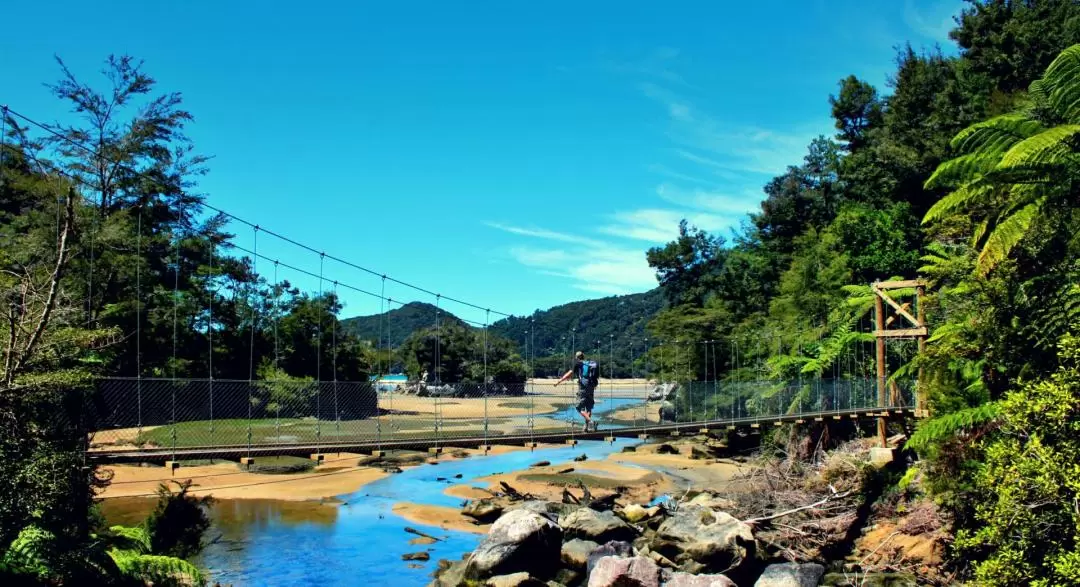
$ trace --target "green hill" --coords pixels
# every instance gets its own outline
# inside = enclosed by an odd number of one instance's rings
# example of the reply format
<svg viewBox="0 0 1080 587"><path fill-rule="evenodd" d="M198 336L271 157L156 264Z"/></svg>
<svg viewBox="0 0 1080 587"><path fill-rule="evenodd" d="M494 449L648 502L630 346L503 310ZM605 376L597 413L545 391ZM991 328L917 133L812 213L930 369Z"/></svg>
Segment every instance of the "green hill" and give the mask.
<svg viewBox="0 0 1080 587"><path fill-rule="evenodd" d="M665 305L661 289L657 288L646 293L617 296L568 303L545 310L538 310L529 316L505 318L490 325L491 333L513 341L522 355L526 352L526 331L533 330L529 343L534 371L539 376L552 376L564 369L572 352L571 343L579 350L595 355L599 343L600 352L597 357L603 364L603 372L606 376L613 351L615 376L628 376L632 374L630 358L640 356L644 349L645 325ZM393 347L399 347L414 331L433 326L436 306L421 302L412 302L385 315L358 316L341 320L344 330L365 340L376 341L380 335L380 322L387 332L383 335ZM465 325L463 321L444 309L439 312L444 324L450 321Z"/></svg>
<svg viewBox="0 0 1080 587"><path fill-rule="evenodd" d="M384 341L388 340L392 348L399 347L415 330L434 326L437 307L423 302L411 302L399 308L391 310L388 313L348 318L341 321L341 326L345 331L362 339L374 342L380 339L380 327L385 329L382 335ZM442 324L453 323L465 325L462 320L446 310L438 310Z"/></svg>
<svg viewBox="0 0 1080 587"><path fill-rule="evenodd" d="M538 376L551 376L565 369L573 350L582 350L602 361L602 374L607 375L609 362L612 356L615 376L628 376L632 374L630 361L632 353L635 358L644 351L645 325L665 304L662 290L657 288L649 292L574 302L535 312L530 316L503 319L492 324L491 331L516 342L524 353L526 331L531 331L529 344L532 348L534 371Z"/></svg>

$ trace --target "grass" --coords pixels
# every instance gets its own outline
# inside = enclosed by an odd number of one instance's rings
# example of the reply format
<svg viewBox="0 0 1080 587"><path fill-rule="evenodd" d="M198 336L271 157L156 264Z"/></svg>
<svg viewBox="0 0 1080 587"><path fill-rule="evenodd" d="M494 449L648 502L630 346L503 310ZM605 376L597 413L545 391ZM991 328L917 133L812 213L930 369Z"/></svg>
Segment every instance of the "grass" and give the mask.
<svg viewBox="0 0 1080 587"><path fill-rule="evenodd" d="M243 446L250 442L254 445L336 443L355 441L374 441L379 436L377 419L371 419L336 422L292 419L231 419L213 421L213 431L209 421L193 421L161 426L144 432L137 437L135 444L148 447L172 447L174 442L177 448L215 446ZM383 418L381 436L383 440L404 440L433 437L434 421L430 419L394 420L392 430L390 419ZM483 435L482 420L447 421L456 425L464 424L468 427L440 431L440 438L448 439ZM497 436L500 432L489 430L490 435Z"/></svg>
<svg viewBox="0 0 1080 587"><path fill-rule="evenodd" d="M253 473L268 474L292 474L308 472L314 469L317 463L313 460L300 457L290 456L267 456L257 458L254 463L245 467L244 465L238 465L242 470Z"/></svg>

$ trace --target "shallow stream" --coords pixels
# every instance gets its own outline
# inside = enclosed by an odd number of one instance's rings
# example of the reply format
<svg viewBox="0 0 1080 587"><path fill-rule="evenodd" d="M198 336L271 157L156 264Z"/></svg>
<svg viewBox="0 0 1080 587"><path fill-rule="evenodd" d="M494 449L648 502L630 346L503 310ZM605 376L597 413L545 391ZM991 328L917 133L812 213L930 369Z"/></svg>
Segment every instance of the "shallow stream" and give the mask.
<svg viewBox="0 0 1080 587"><path fill-rule="evenodd" d="M210 570L213 581L236 585L392 585L405 587L427 585L439 559L458 559L477 545L483 535L452 531L408 522L390 511L398 501L456 507L464 501L442 493L452 484L468 484L481 477L524 469L543 459L557 464L586 453L589 460L599 460L638 441L618 440L613 444L596 441L582 442L576 447L552 448L462 459L448 459L437 465L421 465L364 486L359 491L324 502L290 502L271 500L221 500L213 509L214 525L209 534L214 540L197 563ZM121 498L106 501L102 509L111 523L137 523L152 506L152 500ZM430 545L409 544L416 536L403 531L409 525L443 540ZM414 563L401 560L403 554L428 550L431 561Z"/></svg>

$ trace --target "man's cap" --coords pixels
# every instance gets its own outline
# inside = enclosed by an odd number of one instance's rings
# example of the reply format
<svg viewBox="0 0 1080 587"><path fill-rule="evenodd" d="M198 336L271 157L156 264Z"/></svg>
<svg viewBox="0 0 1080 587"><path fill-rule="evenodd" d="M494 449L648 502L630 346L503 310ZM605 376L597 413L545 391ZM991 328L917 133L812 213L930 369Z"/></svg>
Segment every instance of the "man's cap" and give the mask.
<svg viewBox="0 0 1080 587"><path fill-rule="evenodd" d="M583 359L585 355L584 354L582 351L577 351L575 355L575 358L579 359Z"/></svg>

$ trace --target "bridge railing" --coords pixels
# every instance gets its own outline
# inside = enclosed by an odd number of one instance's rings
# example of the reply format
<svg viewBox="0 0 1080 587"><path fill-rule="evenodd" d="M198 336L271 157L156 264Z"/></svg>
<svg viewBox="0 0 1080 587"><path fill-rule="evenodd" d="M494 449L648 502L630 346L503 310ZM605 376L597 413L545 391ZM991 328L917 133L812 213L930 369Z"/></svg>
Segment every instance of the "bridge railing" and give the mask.
<svg viewBox="0 0 1080 587"><path fill-rule="evenodd" d="M431 385L320 381L246 381L191 379L111 378L98 382L96 428L90 450L107 451L232 447L313 447L412 440L452 443L454 438L489 438L495 443L500 436L573 434L582 429L582 417L576 412L580 402L575 383L554 388L549 382ZM914 407L914 382L886 382L885 402L879 401L878 381L871 377L780 381L703 381L659 385L643 382L603 382L593 395L593 412L602 429L644 428L664 423L687 424L734 422L806 414Z"/></svg>

